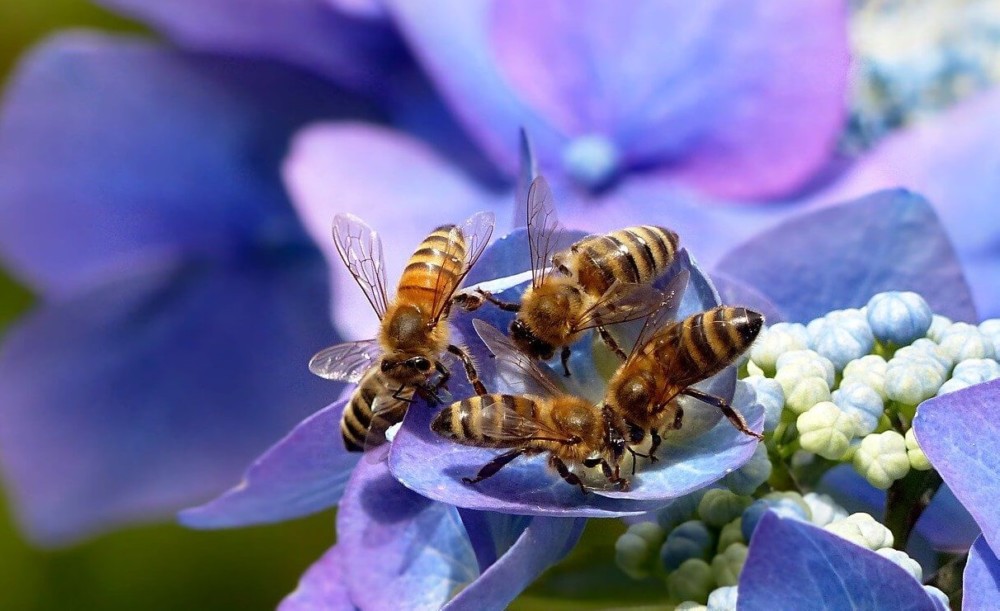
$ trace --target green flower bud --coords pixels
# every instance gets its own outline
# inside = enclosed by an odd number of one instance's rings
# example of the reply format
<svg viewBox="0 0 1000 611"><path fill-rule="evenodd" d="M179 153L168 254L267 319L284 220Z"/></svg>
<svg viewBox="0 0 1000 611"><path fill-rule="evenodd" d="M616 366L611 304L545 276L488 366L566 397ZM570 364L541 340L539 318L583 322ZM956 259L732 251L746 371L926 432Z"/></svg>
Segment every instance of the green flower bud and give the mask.
<svg viewBox="0 0 1000 611"><path fill-rule="evenodd" d="M802 449L832 460L838 460L843 457L849 446L851 440L856 434L859 425L857 416L842 412L833 402L819 402L807 411L799 415L796 421L796 426L799 432L799 439Z"/></svg>
<svg viewBox="0 0 1000 611"><path fill-rule="evenodd" d="M793 350L807 349L809 339L804 325L797 323L778 323L764 328L759 334L750 351L750 360L766 375L773 375L776 369L776 361L781 354Z"/></svg>
<svg viewBox="0 0 1000 611"><path fill-rule="evenodd" d="M670 597L674 600L691 601L706 601L709 593L714 589L715 585L711 567L706 561L699 559L689 559L683 563L674 571L667 576L667 586Z"/></svg>
<svg viewBox="0 0 1000 611"><path fill-rule="evenodd" d="M878 355L867 355L850 362L845 366L840 387L842 388L850 382L854 382L866 385L879 394L882 400L886 401L885 386L885 381L888 364L884 358Z"/></svg>
<svg viewBox="0 0 1000 611"><path fill-rule="evenodd" d="M752 497L738 495L726 489L711 489L703 496L698 507L698 515L703 522L714 528L721 528L726 524L739 517L742 513L752 502Z"/></svg>
<svg viewBox="0 0 1000 611"><path fill-rule="evenodd" d="M831 399L830 387L824 378L813 376L801 378L789 378L783 379L779 376L775 378L782 386L786 398L785 407L797 415L803 413L816 404Z"/></svg>
<svg viewBox="0 0 1000 611"><path fill-rule="evenodd" d="M716 555L712 560L711 565L716 583L720 586L732 586L737 585L740 573L747 557L748 547L742 543L733 543L720 554Z"/></svg>
<svg viewBox="0 0 1000 611"><path fill-rule="evenodd" d="M907 456L911 467L916 470L921 471L931 470L932 466L928 459L918 444L918 441L915 435L914 429L910 428L905 434L904 439L907 452Z"/></svg>
<svg viewBox="0 0 1000 611"><path fill-rule="evenodd" d="M735 543L746 543L742 533L742 517L738 517L722 527L719 535L719 539L717 547L717 551L720 553L726 549L731 545Z"/></svg>

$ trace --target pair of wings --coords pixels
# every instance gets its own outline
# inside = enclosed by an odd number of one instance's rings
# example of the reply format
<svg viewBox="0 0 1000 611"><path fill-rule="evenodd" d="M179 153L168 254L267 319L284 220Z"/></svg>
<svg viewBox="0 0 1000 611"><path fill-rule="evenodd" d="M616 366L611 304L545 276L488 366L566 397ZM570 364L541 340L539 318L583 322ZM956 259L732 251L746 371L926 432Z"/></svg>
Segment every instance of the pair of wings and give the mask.
<svg viewBox="0 0 1000 611"><path fill-rule="evenodd" d="M334 244L341 258L381 321L384 317L389 304L385 275L385 267L382 241L379 235L359 218L349 214L340 214L335 217L332 231ZM462 226L452 228L447 242L442 248L444 260L457 257L464 247L465 256L457 278L448 278L444 265L439 266L439 273L436 281L431 316L432 323L437 323L447 311L451 298L482 254L491 237L494 226L494 215L489 212L480 212L469 218ZM378 360L382 351L375 339L338 344L322 350L312 357L309 364L310 371L321 377L356 384L368 368Z"/></svg>
<svg viewBox="0 0 1000 611"><path fill-rule="evenodd" d="M537 289L553 271L558 269L553 260L554 255L570 247L558 238L563 233L556 214L551 190L545 178L539 175L531 182L526 199L526 222L532 277L532 287ZM617 281L571 323L571 334L602 326L621 323L645 318L656 308L662 299L661 292L651 286Z"/></svg>

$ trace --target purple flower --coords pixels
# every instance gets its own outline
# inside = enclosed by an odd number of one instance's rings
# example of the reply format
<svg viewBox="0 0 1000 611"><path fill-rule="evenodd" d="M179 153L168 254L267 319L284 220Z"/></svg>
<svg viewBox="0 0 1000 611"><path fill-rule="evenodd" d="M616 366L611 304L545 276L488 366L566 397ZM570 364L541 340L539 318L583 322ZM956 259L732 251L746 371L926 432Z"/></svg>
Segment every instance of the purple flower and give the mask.
<svg viewBox="0 0 1000 611"><path fill-rule="evenodd" d="M335 338L329 323L323 260L300 225L285 196L277 169L291 132L310 120L359 114L359 102L326 82L272 63L180 52L134 39L78 34L54 38L25 58L6 91L0 125L0 251L5 265L37 295L38 307L8 329L0 349L0 465L17 517L33 540L49 544L64 543L120 523L162 519L231 483L255 452L336 395L337 387L310 376L303 363L313 351Z"/></svg>

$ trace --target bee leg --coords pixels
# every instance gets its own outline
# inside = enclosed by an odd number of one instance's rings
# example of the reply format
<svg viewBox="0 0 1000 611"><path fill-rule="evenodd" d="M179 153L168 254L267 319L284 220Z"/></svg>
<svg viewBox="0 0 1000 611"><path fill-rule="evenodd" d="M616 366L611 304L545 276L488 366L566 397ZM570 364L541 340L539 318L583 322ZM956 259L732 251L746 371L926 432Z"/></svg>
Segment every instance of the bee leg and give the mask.
<svg viewBox="0 0 1000 611"><path fill-rule="evenodd" d="M602 339L611 351L623 362L628 358L627 354L622 350L617 342L604 326L598 326L597 329Z"/></svg>
<svg viewBox="0 0 1000 611"><path fill-rule="evenodd" d="M526 448L519 448L501 454L482 467L475 478L464 477L463 482L472 485L488 478L494 475L503 467L526 451Z"/></svg>
<svg viewBox="0 0 1000 611"><path fill-rule="evenodd" d="M675 404L675 416L672 425L672 430L678 430L682 427L683 413L683 408L679 404Z"/></svg>
<svg viewBox="0 0 1000 611"><path fill-rule="evenodd" d="M764 436L749 429L745 420L742 416L730 406L728 402L721 398L701 391L694 388L686 388L682 393L714 406L718 407L737 430L745 434L762 440Z"/></svg>
<svg viewBox="0 0 1000 611"><path fill-rule="evenodd" d="M618 472L617 467L613 468L606 460L602 460L601 465L602 471L609 481L614 484L621 491L625 491L629 490L630 486L629 480L621 477Z"/></svg>
<svg viewBox="0 0 1000 611"><path fill-rule="evenodd" d="M564 369L564 373L565 377L570 377L571 375L568 365L568 362L571 355L571 350L568 346L564 346L561 352L560 356L562 365Z"/></svg>
<svg viewBox="0 0 1000 611"><path fill-rule="evenodd" d="M422 398L434 405L439 405L443 403L443 401L437 393L437 386L432 387L421 385L416 385L416 393ZM402 387L393 394L393 398L395 398L412 403L416 400L413 399L407 399L397 396L399 392L401 392L404 387Z"/></svg>
<svg viewBox="0 0 1000 611"><path fill-rule="evenodd" d="M462 349L453 344L448 346L448 351L458 357L461 361L465 369L468 380L473 387L476 393L481 396L488 394L486 389L479 378L478 373L472 360Z"/></svg>
<svg viewBox="0 0 1000 611"><path fill-rule="evenodd" d="M393 399L407 403L412 403L416 401L412 398L403 396L401 393L406 389L406 385L402 385L393 392L391 396ZM421 390L425 390L418 386L418 392Z"/></svg>
<svg viewBox="0 0 1000 611"><path fill-rule="evenodd" d="M559 458L554 455L550 455L549 463L554 467L555 467L560 476L570 484L578 486L585 495L587 490L582 481L575 473L571 472L565 463Z"/></svg>
<svg viewBox="0 0 1000 611"><path fill-rule="evenodd" d="M648 451L652 461L654 454L660 445L662 441L662 439L658 432L654 429L650 430L651 443L650 447Z"/></svg>
<svg viewBox="0 0 1000 611"><path fill-rule="evenodd" d="M496 298L491 293L477 288L477 292L481 298L493 304L503 311L515 312L519 312L521 308L521 303L506 302Z"/></svg>
<svg viewBox="0 0 1000 611"><path fill-rule="evenodd" d="M440 378L433 388L435 391L441 388L447 389L447 383L450 378L451 374L441 361L437 361L434 368L440 373Z"/></svg>

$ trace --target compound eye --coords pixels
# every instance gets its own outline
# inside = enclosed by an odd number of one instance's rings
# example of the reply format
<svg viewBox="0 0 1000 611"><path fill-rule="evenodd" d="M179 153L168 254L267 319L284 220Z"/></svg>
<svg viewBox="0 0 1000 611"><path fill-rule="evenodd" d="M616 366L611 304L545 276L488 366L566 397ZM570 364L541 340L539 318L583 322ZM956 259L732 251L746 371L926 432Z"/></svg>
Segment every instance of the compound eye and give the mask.
<svg viewBox="0 0 1000 611"><path fill-rule="evenodd" d="M583 465L588 468L593 468L599 465L601 461L601 457L590 457L583 460Z"/></svg>
<svg viewBox="0 0 1000 611"><path fill-rule="evenodd" d="M429 370L431 366L430 361L427 359L422 357L418 357L413 360L413 364L416 369L421 372L425 372Z"/></svg>

